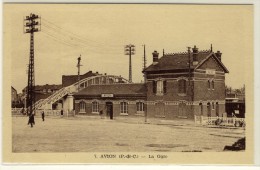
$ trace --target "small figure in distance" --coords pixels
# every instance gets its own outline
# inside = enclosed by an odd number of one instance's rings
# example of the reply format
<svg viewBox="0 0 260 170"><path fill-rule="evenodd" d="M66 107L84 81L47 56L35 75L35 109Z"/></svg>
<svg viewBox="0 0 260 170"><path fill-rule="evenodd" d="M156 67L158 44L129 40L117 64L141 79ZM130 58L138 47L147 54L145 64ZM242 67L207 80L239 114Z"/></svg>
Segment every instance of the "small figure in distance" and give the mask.
<svg viewBox="0 0 260 170"><path fill-rule="evenodd" d="M34 115L35 114L30 114L29 117L28 126L30 123L32 129L33 125L35 125L34 116Z"/></svg>
<svg viewBox="0 0 260 170"><path fill-rule="evenodd" d="M63 109L61 109L61 117L63 117Z"/></svg>
<svg viewBox="0 0 260 170"><path fill-rule="evenodd" d="M42 121L44 121L45 115L44 111L42 111Z"/></svg>
<svg viewBox="0 0 260 170"><path fill-rule="evenodd" d="M103 110L100 110L99 113L101 120L103 115Z"/></svg>

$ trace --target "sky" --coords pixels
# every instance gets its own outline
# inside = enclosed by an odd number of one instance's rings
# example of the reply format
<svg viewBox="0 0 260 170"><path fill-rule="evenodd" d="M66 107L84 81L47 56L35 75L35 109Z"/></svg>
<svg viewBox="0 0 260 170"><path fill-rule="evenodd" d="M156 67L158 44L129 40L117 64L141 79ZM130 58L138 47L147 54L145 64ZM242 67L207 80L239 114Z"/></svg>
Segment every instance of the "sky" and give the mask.
<svg viewBox="0 0 260 170"><path fill-rule="evenodd" d="M29 56L30 34L23 34L23 18L31 13L41 16L41 31L34 34L35 38L35 85L54 84L62 84L62 75L77 75L77 59L81 54L81 73L83 74L91 70L94 72L105 73L113 75L121 75L128 80L129 68L129 57L124 54L124 46L130 44L134 44L136 48L136 54L132 56L132 62L133 68L132 72L133 82L139 83L143 80L142 70L143 66L143 44L146 46L147 65L152 64L152 51L157 50L161 58L164 49L165 53L186 52L188 46L192 48L195 44L200 50L209 50L212 43L214 53L219 49L222 53L222 61L229 71L226 75L226 85L236 88L240 88L244 85L247 74L246 67L248 60L253 58L253 5L164 5L160 4L148 5L135 4L116 5L108 4L104 5L96 4L51 4L21 4L17 5L13 4L4 4L4 44L5 48L4 57L11 57L11 85L20 93L23 88L27 85L27 74L26 69L29 62Z"/></svg>

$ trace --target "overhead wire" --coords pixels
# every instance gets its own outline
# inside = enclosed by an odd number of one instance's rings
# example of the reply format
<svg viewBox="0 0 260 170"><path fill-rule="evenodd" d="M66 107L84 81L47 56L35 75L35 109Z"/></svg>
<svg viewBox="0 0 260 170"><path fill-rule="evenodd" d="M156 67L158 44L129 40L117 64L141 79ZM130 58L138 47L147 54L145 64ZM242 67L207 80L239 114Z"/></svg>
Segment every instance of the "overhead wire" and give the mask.
<svg viewBox="0 0 260 170"><path fill-rule="evenodd" d="M51 31L56 34L62 34L63 38L66 37L71 41L74 41L76 38L78 40L77 43L81 43L85 45L87 45L85 44L87 43L81 40L76 37L71 36L62 32L47 25L43 24L41 25L44 26L47 30L48 28L50 32ZM99 47L97 46L92 44L86 44L88 45L94 47Z"/></svg>
<svg viewBox="0 0 260 170"><path fill-rule="evenodd" d="M60 40L59 40L50 34L44 31L40 31L42 32L49 37L50 37L55 41L66 45L71 47L75 47L77 46L73 46L64 42L63 42Z"/></svg>
<svg viewBox="0 0 260 170"><path fill-rule="evenodd" d="M109 47L108 46L111 48L112 47L117 48L115 47L119 48L118 47L122 48L124 46L122 45L117 45L107 44L92 40L84 38L83 38L80 36L76 34L66 30L59 26L55 24L54 23L47 20L43 18L42 18L44 22L43 23L45 22L45 24L53 28L54 30L55 28L61 31L63 31L69 34L75 38L86 43L94 42L95 43L98 45Z"/></svg>
<svg viewBox="0 0 260 170"><path fill-rule="evenodd" d="M107 54L120 55L124 52L120 53L119 53L108 51L106 51L93 49L86 48L89 46L87 46L82 44L78 44L72 43L60 37L58 37L55 35L54 35L48 31L44 30L42 30L43 33L50 37L57 42L59 42L68 46L73 47L81 48L85 48L89 49L87 50L89 51L102 54Z"/></svg>
<svg viewBox="0 0 260 170"><path fill-rule="evenodd" d="M42 24L46 29L41 30L44 32L47 32L48 35L53 37L54 38L58 41L61 41L66 44L71 44L69 45L75 46L75 45L83 48L84 47L88 47L88 50L99 53L108 54L123 54L117 51L120 51L115 49L111 50L112 49L106 50L104 50L103 47L99 47L103 49L102 50L94 49L90 49L89 45L84 43L82 40L80 43L74 39L79 39L71 36L67 36L67 38L65 33L65 36L64 36L60 34L59 30L51 28L51 27L44 24ZM94 48L96 47L94 46L93 46ZM44 30L46 31L43 31ZM104 51L106 52L103 52Z"/></svg>

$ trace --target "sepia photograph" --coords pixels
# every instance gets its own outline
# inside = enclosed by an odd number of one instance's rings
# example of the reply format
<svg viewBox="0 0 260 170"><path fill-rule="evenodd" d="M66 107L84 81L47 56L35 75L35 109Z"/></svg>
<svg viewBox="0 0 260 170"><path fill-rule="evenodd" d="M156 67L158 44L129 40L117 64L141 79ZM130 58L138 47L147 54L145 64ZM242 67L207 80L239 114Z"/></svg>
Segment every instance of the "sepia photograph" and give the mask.
<svg viewBox="0 0 260 170"><path fill-rule="evenodd" d="M5 93L3 123L3 162L56 163L153 163L216 164L253 164L254 144L253 100L254 86L254 5L182 4L57 4L3 3L3 37L4 85Z"/></svg>

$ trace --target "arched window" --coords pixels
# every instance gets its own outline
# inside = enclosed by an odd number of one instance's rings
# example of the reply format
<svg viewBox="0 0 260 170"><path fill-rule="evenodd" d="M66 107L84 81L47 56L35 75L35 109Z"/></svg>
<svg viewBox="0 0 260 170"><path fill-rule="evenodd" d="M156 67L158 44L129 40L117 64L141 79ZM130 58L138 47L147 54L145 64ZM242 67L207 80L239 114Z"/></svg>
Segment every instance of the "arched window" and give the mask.
<svg viewBox="0 0 260 170"><path fill-rule="evenodd" d="M137 113L143 113L144 111L144 103L142 102L138 102L136 103L137 109Z"/></svg>
<svg viewBox="0 0 260 170"><path fill-rule="evenodd" d="M99 111L99 105L97 101L93 101L95 102L92 102L92 113L98 113Z"/></svg>
<svg viewBox="0 0 260 170"><path fill-rule="evenodd" d="M215 85L214 86L214 81L213 79L211 83L212 85L212 89L214 89Z"/></svg>
<svg viewBox="0 0 260 170"><path fill-rule="evenodd" d="M86 104L85 102L81 101L79 104L80 108L79 112L85 112Z"/></svg>
<svg viewBox="0 0 260 170"><path fill-rule="evenodd" d="M208 89L210 89L211 88L210 81L209 79L208 81Z"/></svg>
<svg viewBox="0 0 260 170"><path fill-rule="evenodd" d="M120 113L126 113L127 115L128 111L128 103L126 102L120 102Z"/></svg>
<svg viewBox="0 0 260 170"><path fill-rule="evenodd" d="M186 93L186 80L184 79L180 79L178 82L178 93Z"/></svg>

